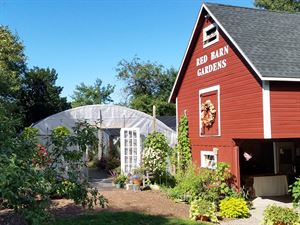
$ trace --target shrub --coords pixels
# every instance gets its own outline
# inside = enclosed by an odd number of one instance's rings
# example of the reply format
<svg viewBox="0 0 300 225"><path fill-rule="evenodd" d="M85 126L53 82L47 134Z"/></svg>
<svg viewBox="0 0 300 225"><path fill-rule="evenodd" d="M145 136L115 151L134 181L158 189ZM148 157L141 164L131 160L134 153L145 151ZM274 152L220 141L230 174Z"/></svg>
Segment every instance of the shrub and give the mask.
<svg viewBox="0 0 300 225"><path fill-rule="evenodd" d="M221 215L222 217L231 218L245 218L249 217L249 209L247 205L247 203L244 198L240 198L228 197L230 198L226 198L220 201L220 209Z"/></svg>
<svg viewBox="0 0 300 225"><path fill-rule="evenodd" d="M296 180L293 184L289 186L290 188L290 190L289 190L292 194L293 199L293 203L295 207L299 206L300 196L300 178L296 178Z"/></svg>
<svg viewBox="0 0 300 225"><path fill-rule="evenodd" d="M264 211L263 215L263 219L262 224L265 225L270 225L282 223L282 224L291 225L299 225L300 223L300 218L298 213L294 210L290 208L286 207L282 207L274 205L269 205Z"/></svg>
<svg viewBox="0 0 300 225"><path fill-rule="evenodd" d="M208 217L211 222L218 222L218 220L216 214L216 207L214 203L207 201L203 199L196 199L191 202L190 211L190 218L193 220L200 220L201 216Z"/></svg>
<svg viewBox="0 0 300 225"><path fill-rule="evenodd" d="M170 153L170 148L164 135L158 132L154 132L150 134L149 134L145 140L144 142L143 161L143 166L145 169L147 171L154 174L155 178L155 181L161 181L161 177L166 173L167 165L167 159Z"/></svg>
<svg viewBox="0 0 300 225"><path fill-rule="evenodd" d="M116 184L124 185L127 180L128 179L126 175L122 174L118 175L114 181L115 185Z"/></svg>
<svg viewBox="0 0 300 225"><path fill-rule="evenodd" d="M175 177L176 181L176 185L173 189L169 189L167 192L169 197L179 200L183 201L187 201L189 202L199 197L200 193L204 191L203 186L203 182L202 178L204 177L199 176L199 171L191 162L185 171L180 171Z"/></svg>

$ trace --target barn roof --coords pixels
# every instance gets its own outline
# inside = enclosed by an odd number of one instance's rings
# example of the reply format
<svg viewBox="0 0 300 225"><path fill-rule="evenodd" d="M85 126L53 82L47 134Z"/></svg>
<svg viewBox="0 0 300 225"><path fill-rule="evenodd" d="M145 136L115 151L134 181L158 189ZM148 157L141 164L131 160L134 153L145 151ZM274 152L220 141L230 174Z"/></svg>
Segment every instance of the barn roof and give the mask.
<svg viewBox="0 0 300 225"><path fill-rule="evenodd" d="M300 81L300 13L275 12L259 9L231 6L219 4L205 3L201 8L198 18L178 75L177 79L170 97L170 101L175 101L178 86L181 81L190 58L195 44L200 32L200 27L202 27L202 22L204 14L208 13L212 17L219 27L246 60L261 80L296 81Z"/></svg>

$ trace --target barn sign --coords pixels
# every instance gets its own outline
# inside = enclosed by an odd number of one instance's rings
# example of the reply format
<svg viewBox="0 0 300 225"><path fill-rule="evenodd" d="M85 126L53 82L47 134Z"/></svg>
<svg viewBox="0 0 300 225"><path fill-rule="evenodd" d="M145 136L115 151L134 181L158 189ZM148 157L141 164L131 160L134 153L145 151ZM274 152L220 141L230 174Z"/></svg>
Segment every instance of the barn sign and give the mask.
<svg viewBox="0 0 300 225"><path fill-rule="evenodd" d="M209 73L225 68L227 65L227 61L226 59L220 59L220 57L221 58L229 53L229 46L227 45L225 46L220 48L216 50L211 52L208 58L208 55L204 55L200 57L196 58L196 67L202 66L201 67L202 68L197 69L197 74L198 76L202 76ZM212 63L210 62L216 59L219 59L219 61ZM202 65L207 64L209 59L210 64L205 66Z"/></svg>

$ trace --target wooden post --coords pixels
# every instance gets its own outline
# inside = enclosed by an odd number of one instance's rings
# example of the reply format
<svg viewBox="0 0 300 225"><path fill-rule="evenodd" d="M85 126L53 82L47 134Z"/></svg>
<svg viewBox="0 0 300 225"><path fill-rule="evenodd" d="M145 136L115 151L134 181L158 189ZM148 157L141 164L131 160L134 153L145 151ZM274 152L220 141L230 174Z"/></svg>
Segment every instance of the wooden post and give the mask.
<svg viewBox="0 0 300 225"><path fill-rule="evenodd" d="M153 105L153 120L152 127L153 125L152 132L154 132L156 131L156 107L157 106Z"/></svg>
<svg viewBox="0 0 300 225"><path fill-rule="evenodd" d="M101 128L102 124L102 114L100 109L99 114L99 121L97 123L97 128L98 144L98 159L99 161L102 157L102 132Z"/></svg>

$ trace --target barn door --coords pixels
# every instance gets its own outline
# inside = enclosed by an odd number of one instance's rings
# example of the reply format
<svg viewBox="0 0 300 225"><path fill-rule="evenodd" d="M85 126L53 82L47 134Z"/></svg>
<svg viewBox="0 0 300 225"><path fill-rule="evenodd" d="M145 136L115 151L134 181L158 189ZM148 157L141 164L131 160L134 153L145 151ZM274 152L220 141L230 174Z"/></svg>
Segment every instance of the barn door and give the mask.
<svg viewBox="0 0 300 225"><path fill-rule="evenodd" d="M121 149L121 168L123 173L126 174L130 173L132 170L140 165L141 157L140 135L140 132L139 128L121 128L121 132L120 135L121 141L120 145Z"/></svg>

